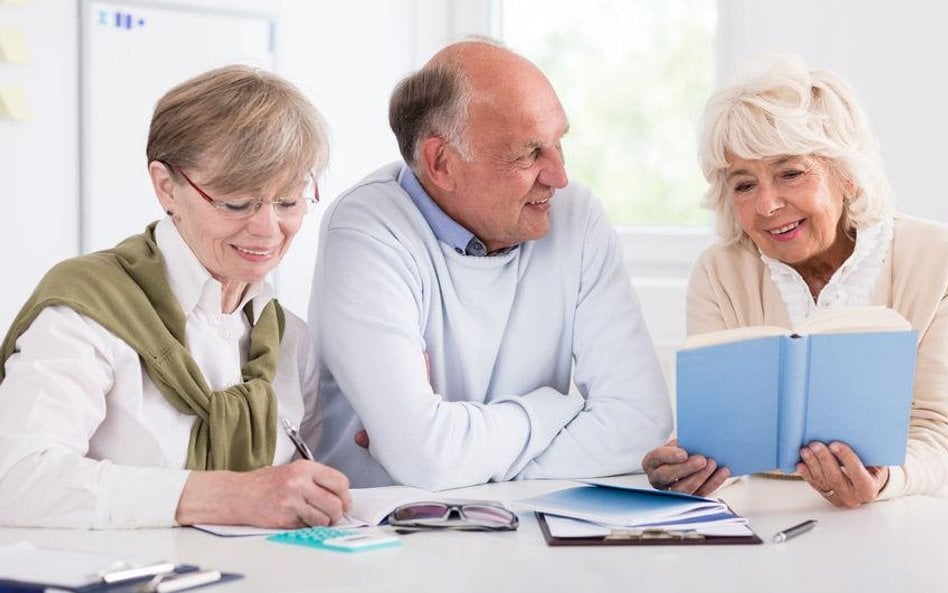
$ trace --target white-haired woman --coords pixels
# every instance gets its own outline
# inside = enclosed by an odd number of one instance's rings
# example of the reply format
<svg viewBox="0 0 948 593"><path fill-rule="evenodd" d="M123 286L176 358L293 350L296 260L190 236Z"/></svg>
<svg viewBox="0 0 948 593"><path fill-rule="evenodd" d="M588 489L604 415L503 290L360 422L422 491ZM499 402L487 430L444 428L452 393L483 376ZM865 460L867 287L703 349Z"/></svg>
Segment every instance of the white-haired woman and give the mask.
<svg viewBox="0 0 948 593"><path fill-rule="evenodd" d="M347 478L332 468L307 460L291 461L297 449L279 425L282 418L307 430L315 426L316 371L314 353L304 321L280 308L264 278L278 265L300 227L309 203L317 201L316 179L328 160L328 144L323 119L297 88L275 75L245 66L230 66L204 73L173 88L155 106L146 151L149 172L156 196L168 216L112 249L64 261L49 271L14 321L0 351L0 515L1 525L101 528L163 526L200 523L243 524L289 528L337 521L350 503Z"/></svg>
<svg viewBox="0 0 948 593"><path fill-rule="evenodd" d="M853 508L873 500L915 493L934 493L948 478L948 227L893 214L891 193L875 139L849 85L827 71L809 69L801 59L786 55L772 59L763 70L745 76L713 95L706 106L699 150L700 164L710 185L705 204L714 211L721 241L702 253L692 272L687 295L687 330L690 335L756 324L791 327L816 311L829 308L880 305L895 309L911 322L920 337L906 463L900 467L865 467L853 450L843 442L813 442L801 449L797 472L833 505ZM653 486L700 494L714 492L729 476L728 470L696 451L685 452L674 440L646 455L642 464Z"/></svg>

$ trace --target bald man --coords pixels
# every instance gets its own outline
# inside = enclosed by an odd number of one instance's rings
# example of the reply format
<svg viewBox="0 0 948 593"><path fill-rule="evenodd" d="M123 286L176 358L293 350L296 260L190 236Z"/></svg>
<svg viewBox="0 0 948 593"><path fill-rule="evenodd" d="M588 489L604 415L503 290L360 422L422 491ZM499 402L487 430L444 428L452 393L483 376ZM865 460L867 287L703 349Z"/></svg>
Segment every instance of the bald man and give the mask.
<svg viewBox="0 0 948 593"><path fill-rule="evenodd" d="M404 160L374 172L332 203L323 220L309 316L320 357L320 395L323 423L316 457L348 474L352 487L402 484L435 490L517 478L580 478L638 471L643 454L664 442L671 429L669 401L659 365L624 265L618 239L601 206L588 190L567 179L561 142L569 123L553 87L532 63L494 42L479 39L450 45L395 87L390 102L390 122Z"/></svg>

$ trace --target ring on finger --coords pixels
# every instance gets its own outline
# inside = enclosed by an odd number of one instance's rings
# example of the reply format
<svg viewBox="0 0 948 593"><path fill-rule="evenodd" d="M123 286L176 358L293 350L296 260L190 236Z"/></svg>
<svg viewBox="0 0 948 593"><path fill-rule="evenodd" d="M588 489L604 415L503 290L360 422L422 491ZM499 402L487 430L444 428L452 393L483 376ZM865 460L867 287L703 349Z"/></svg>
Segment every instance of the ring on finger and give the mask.
<svg viewBox="0 0 948 593"><path fill-rule="evenodd" d="M830 488L831 489L821 490L822 495L823 495L828 498L831 498L836 495L836 493L834 489Z"/></svg>

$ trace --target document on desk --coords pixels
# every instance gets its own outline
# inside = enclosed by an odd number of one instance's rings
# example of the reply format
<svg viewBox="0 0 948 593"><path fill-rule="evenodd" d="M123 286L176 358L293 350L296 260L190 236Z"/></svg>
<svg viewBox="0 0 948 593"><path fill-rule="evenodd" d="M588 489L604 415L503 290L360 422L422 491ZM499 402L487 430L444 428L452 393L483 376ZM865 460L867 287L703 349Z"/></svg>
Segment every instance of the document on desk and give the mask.
<svg viewBox="0 0 948 593"><path fill-rule="evenodd" d="M762 542L749 527L746 518L736 514L721 501L681 493L626 486L612 482L598 483L591 481L587 484L516 501L514 506L535 510L544 537L549 545L708 544L756 544Z"/></svg>
<svg viewBox="0 0 948 593"><path fill-rule="evenodd" d="M616 528L586 521L552 515L546 515L545 520L551 535L557 538L571 538L604 537L610 536ZM754 534L745 522L738 522L697 524L687 527L704 536L729 537L754 536ZM666 530L675 527L682 529L682 525L663 525ZM657 529L662 527L649 526L653 529Z"/></svg>
<svg viewBox="0 0 948 593"><path fill-rule="evenodd" d="M422 489L403 486L379 487L355 489L350 490L353 501L353 507L344 519L332 527L343 528L353 528L379 525L396 507L408 503L426 501L449 501L443 495ZM224 537L236 537L270 535L287 531L283 529L271 529L243 526L196 525L193 527L212 534Z"/></svg>
<svg viewBox="0 0 948 593"><path fill-rule="evenodd" d="M539 496L515 501L517 506L554 515L573 518L610 526L633 527L666 523L670 521L704 519L729 512L725 503L716 500L674 492L621 486L588 484L556 491Z"/></svg>

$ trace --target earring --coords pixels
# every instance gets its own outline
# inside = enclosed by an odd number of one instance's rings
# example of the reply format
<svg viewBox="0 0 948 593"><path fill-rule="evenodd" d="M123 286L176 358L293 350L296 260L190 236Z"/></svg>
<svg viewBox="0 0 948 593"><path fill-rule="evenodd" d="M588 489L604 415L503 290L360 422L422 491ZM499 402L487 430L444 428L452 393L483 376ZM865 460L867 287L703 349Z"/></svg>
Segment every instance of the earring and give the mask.
<svg viewBox="0 0 948 593"><path fill-rule="evenodd" d="M166 214L170 216L173 216L173 211L169 209L170 210L166 210Z"/></svg>

